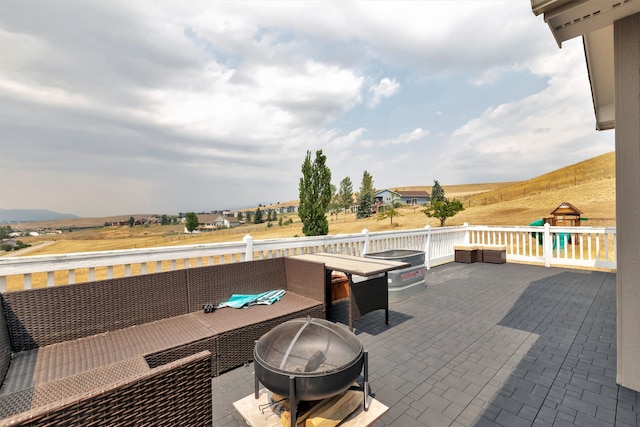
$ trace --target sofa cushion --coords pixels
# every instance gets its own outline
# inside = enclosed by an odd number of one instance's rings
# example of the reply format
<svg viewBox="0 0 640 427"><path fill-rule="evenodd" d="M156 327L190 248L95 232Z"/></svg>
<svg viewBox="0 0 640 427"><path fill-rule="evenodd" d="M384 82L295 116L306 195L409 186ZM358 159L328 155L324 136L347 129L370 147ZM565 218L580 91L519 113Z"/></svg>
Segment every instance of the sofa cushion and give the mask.
<svg viewBox="0 0 640 427"><path fill-rule="evenodd" d="M186 275L184 270L179 270L86 283L12 292L3 294L5 313L10 333L11 345L14 352L23 351L155 321L180 315L187 313Z"/></svg>
<svg viewBox="0 0 640 427"><path fill-rule="evenodd" d="M43 347L38 350L37 362L34 375L35 386L64 378L73 376L134 357L168 349L210 337L215 334L187 314L92 336L66 342Z"/></svg>
<svg viewBox="0 0 640 427"><path fill-rule="evenodd" d="M218 309L212 313L196 312L190 314L213 332L217 334L222 334L280 317L293 313L309 309L315 307L322 307L322 303L314 300L291 293L285 293L280 300L271 305L256 305L241 309L236 309L227 307Z"/></svg>
<svg viewBox="0 0 640 427"><path fill-rule="evenodd" d="M202 311L204 304L212 304L216 306L220 303L229 299L232 294L255 294L276 289L283 289L288 290L283 257L227 264L191 268L187 270L187 277L189 300L189 312Z"/></svg>

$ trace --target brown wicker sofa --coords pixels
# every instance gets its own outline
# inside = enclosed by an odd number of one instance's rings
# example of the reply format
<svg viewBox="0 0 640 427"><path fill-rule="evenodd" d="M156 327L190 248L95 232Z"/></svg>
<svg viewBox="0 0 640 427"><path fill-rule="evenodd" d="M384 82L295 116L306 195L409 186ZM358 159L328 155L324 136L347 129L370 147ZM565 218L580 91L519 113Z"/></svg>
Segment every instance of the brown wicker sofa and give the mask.
<svg viewBox="0 0 640 427"><path fill-rule="evenodd" d="M202 267L71 285L4 293L0 306L0 425L15 425L211 425L211 388L208 378L252 360L254 341L277 324L295 317L325 317L324 294L324 267L320 264L289 258L271 259ZM223 308L210 313L203 313L203 304L217 304L228 299L234 293L255 294L274 289L285 289L286 293L281 300L270 306L255 306L244 309Z"/></svg>

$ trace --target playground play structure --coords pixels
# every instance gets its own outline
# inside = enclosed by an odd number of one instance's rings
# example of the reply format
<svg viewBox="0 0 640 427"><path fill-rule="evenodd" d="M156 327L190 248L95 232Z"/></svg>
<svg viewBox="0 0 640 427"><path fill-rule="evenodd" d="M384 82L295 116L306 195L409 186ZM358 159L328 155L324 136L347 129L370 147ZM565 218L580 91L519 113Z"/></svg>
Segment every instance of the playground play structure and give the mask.
<svg viewBox="0 0 640 427"><path fill-rule="evenodd" d="M552 226L562 226L571 227L580 226L582 221L587 221L588 219L581 216L583 212L569 202L562 202L559 206L550 213L550 217L539 219L529 224L531 226L543 226L547 223ZM579 244L579 239L574 239L573 243L570 233L555 233L553 241L554 250L559 243L561 249L563 249L566 241L568 243ZM539 245L543 245L543 233L531 233L532 237L537 239Z"/></svg>

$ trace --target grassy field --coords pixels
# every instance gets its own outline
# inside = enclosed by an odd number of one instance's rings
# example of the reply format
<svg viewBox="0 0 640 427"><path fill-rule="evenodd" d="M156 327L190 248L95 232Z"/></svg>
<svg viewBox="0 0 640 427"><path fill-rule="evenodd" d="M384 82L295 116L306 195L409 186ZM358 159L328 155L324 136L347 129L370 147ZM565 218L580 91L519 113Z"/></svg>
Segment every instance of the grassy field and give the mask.
<svg viewBox="0 0 640 427"><path fill-rule="evenodd" d="M465 223L472 225L527 225L537 219L545 217L565 200L583 211L588 220L584 226L615 226L615 173L614 154L613 152L521 182L473 184L463 185L443 185L447 197L460 199L464 202L465 210L447 221L447 225L459 225ZM38 255L207 243L239 241L247 234L251 234L255 240L263 239L302 236L302 225L296 215L283 216L283 221L291 217L293 224L286 226L249 225L227 230L221 230L192 237L182 234L183 225L136 227L104 227L63 233L58 235L22 238L24 242L36 245L43 241L53 240L55 243L32 250L28 255ZM439 226L439 221L425 216L420 207L400 209L402 216L394 218L392 225L389 220L378 221L376 216L366 219L357 219L352 213L329 218L330 234L360 233L365 228L371 231L423 228L427 224L433 227ZM112 218L94 218L83 220L71 220L78 228L93 223L103 224ZM394 188L398 190L431 190L431 186L410 186ZM59 222L51 222L43 225L62 228L72 225Z"/></svg>

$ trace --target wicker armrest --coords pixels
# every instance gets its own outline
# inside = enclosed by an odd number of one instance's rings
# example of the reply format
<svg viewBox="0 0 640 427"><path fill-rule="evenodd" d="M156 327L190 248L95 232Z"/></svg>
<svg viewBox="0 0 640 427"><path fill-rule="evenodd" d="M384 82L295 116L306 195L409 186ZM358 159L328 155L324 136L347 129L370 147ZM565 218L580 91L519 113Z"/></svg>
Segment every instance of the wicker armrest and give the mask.
<svg viewBox="0 0 640 427"><path fill-rule="evenodd" d="M287 291L324 303L325 297L325 288L326 282L325 269L323 264L287 257L284 259L287 287Z"/></svg>
<svg viewBox="0 0 640 427"><path fill-rule="evenodd" d="M0 421L0 426L79 425L212 425L212 393L210 379L211 361L211 352L204 351L184 358L90 391L8 417Z"/></svg>

